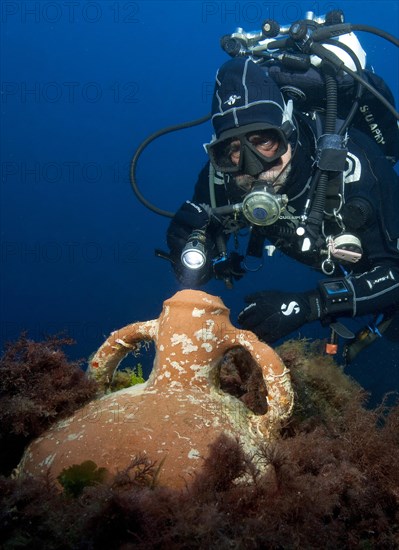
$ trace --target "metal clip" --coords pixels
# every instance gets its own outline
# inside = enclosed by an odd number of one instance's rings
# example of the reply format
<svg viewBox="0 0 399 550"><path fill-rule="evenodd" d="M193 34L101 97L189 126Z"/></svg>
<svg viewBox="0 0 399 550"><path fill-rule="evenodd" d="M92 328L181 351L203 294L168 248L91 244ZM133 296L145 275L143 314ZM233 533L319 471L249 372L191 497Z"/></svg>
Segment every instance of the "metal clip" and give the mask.
<svg viewBox="0 0 399 550"><path fill-rule="evenodd" d="M332 275L335 270L335 265L332 259L331 258L331 253L333 244L333 240L331 236L330 236L326 238L327 246L327 258L322 262L321 267L322 270L325 275Z"/></svg>

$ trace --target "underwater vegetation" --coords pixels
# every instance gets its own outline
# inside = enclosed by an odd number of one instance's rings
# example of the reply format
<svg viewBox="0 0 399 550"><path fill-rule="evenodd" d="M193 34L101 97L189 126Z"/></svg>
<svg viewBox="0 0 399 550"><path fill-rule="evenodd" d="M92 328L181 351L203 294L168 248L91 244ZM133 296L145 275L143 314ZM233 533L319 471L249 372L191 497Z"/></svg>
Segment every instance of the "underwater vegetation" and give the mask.
<svg viewBox="0 0 399 550"><path fill-rule="evenodd" d="M182 491L158 486L157 479L160 465L153 457L135 456L128 468L111 477L92 460L72 467L61 473L63 490L51 476L16 478L0 476L0 547L7 549L21 548L38 549L180 549L273 549L277 550L312 549L399 549L399 405L387 408L383 402L376 410L367 408L367 395L331 358L319 353L318 348L302 340L285 342L277 351L291 371L296 397L295 413L278 438L260 450L260 459L269 466L261 473L255 465L253 457L246 455L237 441L222 436L211 445L211 451L201 470Z"/></svg>
<svg viewBox="0 0 399 550"><path fill-rule="evenodd" d="M125 368L122 370L117 370L114 374L113 378L111 382L110 391L115 392L128 387L138 384L144 383L145 379L143 376L143 369L141 363L138 363L136 366Z"/></svg>
<svg viewBox="0 0 399 550"><path fill-rule="evenodd" d="M64 469L57 477L65 492L65 494L76 497L80 495L85 487L96 485L105 481L107 474L107 470L104 468L98 468L95 462L91 461L85 461L78 465L74 465L69 468Z"/></svg>
<svg viewBox="0 0 399 550"><path fill-rule="evenodd" d="M72 344L72 340L64 337L52 336L41 342L35 342L23 334L18 340L7 344L4 354L0 359L0 473L8 475L18 462L26 445L34 438L40 435L53 423L71 414L83 405L94 398L97 392L97 386L94 381L88 379L82 369L82 362L70 362L62 348Z"/></svg>

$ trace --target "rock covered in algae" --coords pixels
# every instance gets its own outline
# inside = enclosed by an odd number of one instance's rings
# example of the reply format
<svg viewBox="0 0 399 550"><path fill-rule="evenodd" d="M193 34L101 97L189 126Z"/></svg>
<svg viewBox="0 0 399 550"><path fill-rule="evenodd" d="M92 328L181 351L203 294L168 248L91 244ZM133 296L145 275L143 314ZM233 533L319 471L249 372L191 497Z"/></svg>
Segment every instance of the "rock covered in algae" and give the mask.
<svg viewBox="0 0 399 550"><path fill-rule="evenodd" d="M150 321L133 323L111 334L93 357L89 367L89 375L97 379L105 394L76 412L73 416L55 425L27 448L18 471L36 474L49 470L55 478L64 469L91 459L100 467L114 473L127 467L134 456L144 453L160 465L159 484L174 487L183 486L202 465L209 453L209 446L223 434L239 440L244 450L253 455L259 447L272 438L281 425L290 416L293 405L293 394L289 372L278 355L251 332L237 329L230 323L228 310L220 299L200 291L183 290L164 302L160 318ZM147 382L110 394L106 394L113 373L125 356L139 348L142 342L154 340L156 352L153 369Z"/></svg>

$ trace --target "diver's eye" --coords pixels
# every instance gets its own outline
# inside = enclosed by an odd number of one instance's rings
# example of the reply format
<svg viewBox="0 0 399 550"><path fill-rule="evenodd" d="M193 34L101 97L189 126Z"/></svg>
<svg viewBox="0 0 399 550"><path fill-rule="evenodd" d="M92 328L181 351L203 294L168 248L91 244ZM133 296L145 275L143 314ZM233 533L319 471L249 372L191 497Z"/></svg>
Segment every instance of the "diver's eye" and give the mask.
<svg viewBox="0 0 399 550"><path fill-rule="evenodd" d="M227 155L231 160L233 164L237 165L239 162L240 158L240 154L241 144L239 140L233 140L228 146L228 151Z"/></svg>
<svg viewBox="0 0 399 550"><path fill-rule="evenodd" d="M240 151L240 147L241 145L239 140L233 140L235 141L231 141L228 145L228 154L232 154Z"/></svg>
<svg viewBox="0 0 399 550"><path fill-rule="evenodd" d="M273 140L265 138L263 138L260 136L252 136L249 140L251 144L252 144L257 147L258 146L266 147L270 147L274 144Z"/></svg>
<svg viewBox="0 0 399 550"><path fill-rule="evenodd" d="M253 134L247 138L250 143L263 155L268 156L275 153L278 149L280 145L280 142L277 136L273 134L268 133L266 134Z"/></svg>

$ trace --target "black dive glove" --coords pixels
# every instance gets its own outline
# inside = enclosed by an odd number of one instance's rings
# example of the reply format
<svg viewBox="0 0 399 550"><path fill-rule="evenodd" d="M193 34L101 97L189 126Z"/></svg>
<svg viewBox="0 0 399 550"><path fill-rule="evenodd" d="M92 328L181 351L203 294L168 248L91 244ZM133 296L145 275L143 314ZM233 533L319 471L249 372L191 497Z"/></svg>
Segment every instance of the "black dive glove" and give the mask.
<svg viewBox="0 0 399 550"><path fill-rule="evenodd" d="M320 295L318 291L314 291L302 293L291 293L276 291L265 291L252 294L245 298L245 302L249 304L238 316L238 320L244 329L252 331L262 340L269 343L273 342L291 333L306 323L320 318L321 313L320 302Z"/></svg>
<svg viewBox="0 0 399 550"><path fill-rule="evenodd" d="M205 230L208 226L210 222L210 217L207 211L201 206L190 201L186 201L176 212L168 229L167 234L167 239L168 245L174 255L179 256L193 230Z"/></svg>
<svg viewBox="0 0 399 550"><path fill-rule="evenodd" d="M204 206L197 204L187 200L182 205L175 214L173 220L178 224L184 226L193 230L198 229L205 230L209 224L210 220L210 216L207 210Z"/></svg>

